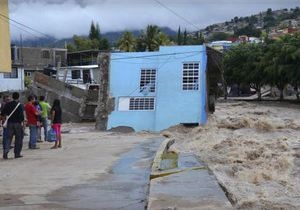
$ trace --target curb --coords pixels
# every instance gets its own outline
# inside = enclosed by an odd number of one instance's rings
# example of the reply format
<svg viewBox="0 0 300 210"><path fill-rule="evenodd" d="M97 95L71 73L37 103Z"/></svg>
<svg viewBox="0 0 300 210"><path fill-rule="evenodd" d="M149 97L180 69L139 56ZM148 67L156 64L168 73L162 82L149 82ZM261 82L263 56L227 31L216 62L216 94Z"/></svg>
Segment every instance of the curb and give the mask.
<svg viewBox="0 0 300 210"><path fill-rule="evenodd" d="M167 172L163 172L162 173L160 168L163 154L175 143L175 139L165 139L161 144L158 150L157 151L153 161L153 164L151 169L150 180L154 178L156 178Z"/></svg>
<svg viewBox="0 0 300 210"><path fill-rule="evenodd" d="M146 210L180 209L201 209L206 210L211 209L226 210L233 209L225 194L214 175L210 174L209 169L205 164L198 160L194 154L190 153L179 153L171 151L168 151L171 145L175 143L175 139L165 139L161 144L154 158L150 175L149 192L147 206ZM177 167L173 168L165 168L166 160L168 160L168 153L175 153L176 155Z"/></svg>

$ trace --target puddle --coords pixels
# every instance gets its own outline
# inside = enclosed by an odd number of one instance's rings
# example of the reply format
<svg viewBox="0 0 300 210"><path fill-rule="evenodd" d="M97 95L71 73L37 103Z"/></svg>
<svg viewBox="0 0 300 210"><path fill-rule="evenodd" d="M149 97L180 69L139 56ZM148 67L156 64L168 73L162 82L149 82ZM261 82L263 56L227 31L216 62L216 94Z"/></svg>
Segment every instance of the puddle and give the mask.
<svg viewBox="0 0 300 210"><path fill-rule="evenodd" d="M159 146L162 140L155 138L139 145L127 153L121 156L120 158L112 168L109 174L104 174L100 181L93 181L88 184L79 185L62 189L51 194L49 199L56 202L65 207L75 209L106 209L143 210L147 205L147 200L149 188L149 179L152 162L157 149Z"/></svg>
<svg viewBox="0 0 300 210"><path fill-rule="evenodd" d="M168 170L173 169L178 167L178 154L174 152L166 152L162 155L162 159L160 165L160 170L165 171L163 170Z"/></svg>

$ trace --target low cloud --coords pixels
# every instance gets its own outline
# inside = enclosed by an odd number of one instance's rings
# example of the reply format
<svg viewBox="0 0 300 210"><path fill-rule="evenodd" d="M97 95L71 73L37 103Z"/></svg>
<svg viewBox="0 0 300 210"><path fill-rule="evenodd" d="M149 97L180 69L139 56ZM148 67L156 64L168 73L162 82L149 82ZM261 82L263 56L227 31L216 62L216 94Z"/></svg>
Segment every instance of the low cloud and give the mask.
<svg viewBox="0 0 300 210"><path fill-rule="evenodd" d="M159 1L171 10L166 9L154 0L57 0L10 0L9 3L11 18L42 32L58 38L63 38L70 37L74 34L83 35L88 33L91 22L98 22L100 26L101 32L137 29L143 29L149 24L155 24L159 26L167 26L175 30L180 26L190 31L193 31L211 24L232 19L235 16L246 16L266 10L268 8L276 9L291 8L299 5L299 0L265 0L264 1L258 0L249 1L243 0L161 0ZM21 32L25 36L30 37L32 35L15 27L11 24L12 38L18 38ZM37 36L43 36L35 32L31 32ZM174 11L177 15L169 11Z"/></svg>

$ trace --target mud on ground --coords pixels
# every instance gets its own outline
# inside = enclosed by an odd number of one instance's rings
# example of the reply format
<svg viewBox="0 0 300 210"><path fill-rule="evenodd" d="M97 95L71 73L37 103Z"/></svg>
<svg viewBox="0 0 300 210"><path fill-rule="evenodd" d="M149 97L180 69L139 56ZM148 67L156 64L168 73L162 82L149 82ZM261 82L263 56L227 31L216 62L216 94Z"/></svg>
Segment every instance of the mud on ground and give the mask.
<svg viewBox="0 0 300 210"><path fill-rule="evenodd" d="M163 132L164 136L173 136L177 139L174 146L176 150L194 152L206 163L216 176L219 182L224 188L230 200L237 209L300 209L300 106L273 102L267 103L227 102L221 102L217 104L215 113L209 116L209 121L207 125L202 127L188 128L181 126L175 126Z"/></svg>

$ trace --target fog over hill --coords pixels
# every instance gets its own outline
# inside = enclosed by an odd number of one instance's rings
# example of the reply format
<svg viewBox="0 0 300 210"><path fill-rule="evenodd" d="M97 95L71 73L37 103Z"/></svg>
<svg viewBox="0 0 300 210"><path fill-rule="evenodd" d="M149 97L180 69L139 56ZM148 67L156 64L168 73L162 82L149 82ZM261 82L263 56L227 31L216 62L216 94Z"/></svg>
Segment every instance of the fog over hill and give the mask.
<svg viewBox="0 0 300 210"><path fill-rule="evenodd" d="M130 31L144 29L149 24L161 27L167 26L173 30L177 31L178 27L185 28L189 31L193 31L198 30L212 24L222 22L230 19L235 16L247 16L261 12L271 8L274 10L299 6L299 0L201 0L106 0L9 0L9 15L11 19L18 21L39 31L59 39L71 37L74 34L83 35L87 33L92 21L99 23L100 28L102 33L130 30ZM41 34L31 31L31 34L20 30L11 23L11 35L18 40L22 32L23 38L35 36L41 36Z"/></svg>
<svg viewBox="0 0 300 210"><path fill-rule="evenodd" d="M49 37L31 38L23 39L22 44L22 46L27 47L65 47L66 42L67 43L72 43L73 41L72 37L68 38L60 39L55 39L54 37L50 36ZM125 31L119 31L117 32L109 32L102 34L102 37L108 39L108 41L112 44L116 43L117 41L122 35ZM172 36L176 35L178 31L175 31L167 27L161 27L160 30L166 34ZM21 42L19 37L19 39L13 39L11 43L16 45L21 46ZM135 37L137 37L141 34L142 30L135 30L131 31ZM87 37L87 34L83 36Z"/></svg>

